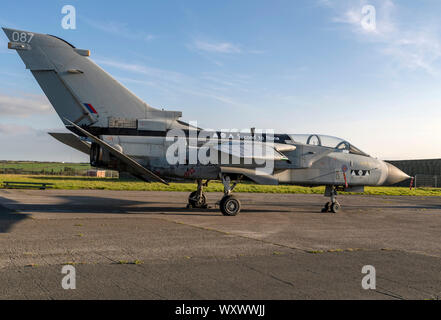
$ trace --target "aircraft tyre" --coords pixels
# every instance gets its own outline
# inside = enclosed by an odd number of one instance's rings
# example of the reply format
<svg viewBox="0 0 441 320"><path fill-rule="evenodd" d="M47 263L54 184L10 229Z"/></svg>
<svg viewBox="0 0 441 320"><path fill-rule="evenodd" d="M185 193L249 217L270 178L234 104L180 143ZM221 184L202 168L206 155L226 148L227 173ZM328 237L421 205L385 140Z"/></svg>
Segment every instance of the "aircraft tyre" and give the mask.
<svg viewBox="0 0 441 320"><path fill-rule="evenodd" d="M220 208L221 211L224 216L235 216L240 212L241 208L241 204L239 200L233 196L231 195L225 195L221 200L219 204Z"/></svg>
<svg viewBox="0 0 441 320"><path fill-rule="evenodd" d="M330 210L331 212L336 213L340 210L340 204L337 202L333 202L330 208Z"/></svg>
<svg viewBox="0 0 441 320"><path fill-rule="evenodd" d="M327 202L322 209L321 212L326 213L324 212L328 212L330 211L331 203L332 202Z"/></svg>
<svg viewBox="0 0 441 320"><path fill-rule="evenodd" d="M194 192L191 192L188 199L188 203L187 207L190 208L206 208L207 206L206 202L206 198L205 194L202 193L202 196L198 199L197 195L197 191L192 191Z"/></svg>

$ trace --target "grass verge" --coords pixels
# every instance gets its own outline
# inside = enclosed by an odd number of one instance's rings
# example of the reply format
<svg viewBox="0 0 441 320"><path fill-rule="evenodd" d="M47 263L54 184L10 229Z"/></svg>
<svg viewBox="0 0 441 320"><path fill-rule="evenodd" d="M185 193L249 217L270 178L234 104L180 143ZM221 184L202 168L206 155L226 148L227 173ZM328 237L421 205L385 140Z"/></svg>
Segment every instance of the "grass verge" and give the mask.
<svg viewBox="0 0 441 320"><path fill-rule="evenodd" d="M33 175L8 175L2 174L0 177L0 184L4 181L29 182L48 182L54 184L54 189L76 190L83 189L106 190L150 191L171 191L190 192L195 190L195 183L172 183L168 186L160 183L147 183L140 181L126 180L111 178L104 178L73 176L55 176ZM241 183L236 186L235 192L262 193L279 193L308 194L323 194L325 187L312 187L314 188L287 185L273 186L259 185L248 183ZM365 194L372 195L393 195L430 196L441 196L441 188L419 188L410 190L406 187L365 187ZM205 191L210 192L223 192L223 185L219 182L210 182Z"/></svg>

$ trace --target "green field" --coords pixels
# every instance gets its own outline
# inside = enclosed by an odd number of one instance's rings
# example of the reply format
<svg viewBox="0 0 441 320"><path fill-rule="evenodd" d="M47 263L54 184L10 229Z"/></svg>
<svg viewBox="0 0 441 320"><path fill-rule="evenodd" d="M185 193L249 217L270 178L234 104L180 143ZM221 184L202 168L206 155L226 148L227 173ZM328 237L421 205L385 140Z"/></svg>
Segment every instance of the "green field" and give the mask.
<svg viewBox="0 0 441 320"><path fill-rule="evenodd" d="M80 177L78 176L59 176L27 175L14 175L0 174L0 184L4 181L31 182L46 182L53 183L55 189L68 189L72 190L79 189L123 190L140 191L178 191L187 192L194 191L196 187L196 183L172 183L168 186L160 183L146 183L141 181L110 178ZM314 187L314 188L295 186L272 186L258 185L247 183L241 183L235 188L234 192L267 193L287 193L310 194L323 194L325 187ZM441 196L441 188L419 188L410 190L406 187L365 187L365 194L374 195L401 195L424 196ZM210 182L208 187L204 189L208 192L223 192L223 185L219 182Z"/></svg>
<svg viewBox="0 0 441 320"><path fill-rule="evenodd" d="M28 173L40 173L55 174L75 172L83 172L88 170L92 167L87 163L72 163L50 162L44 162L22 161L0 161L0 173L7 173L13 171L12 173L21 173L19 172Z"/></svg>

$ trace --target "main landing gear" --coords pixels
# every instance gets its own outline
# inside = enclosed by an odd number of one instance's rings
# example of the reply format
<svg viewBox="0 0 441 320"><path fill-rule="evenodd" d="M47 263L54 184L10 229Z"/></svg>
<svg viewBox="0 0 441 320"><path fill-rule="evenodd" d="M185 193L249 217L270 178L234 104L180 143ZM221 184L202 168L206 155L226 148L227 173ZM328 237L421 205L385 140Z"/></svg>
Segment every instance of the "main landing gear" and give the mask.
<svg viewBox="0 0 441 320"><path fill-rule="evenodd" d="M224 216L236 216L240 211L241 207L241 203L237 198L232 195L232 191L237 184L237 181L231 184L231 180L229 176L225 176L221 175L222 181L224 188L224 195L218 203L221 211ZM187 208L207 208L206 197L203 191L203 187L208 185L208 180L203 184L202 179L198 179L197 182L198 186L196 191L192 192L189 196L188 201Z"/></svg>
<svg viewBox="0 0 441 320"><path fill-rule="evenodd" d="M187 208L207 208L206 200L206 196L203 192L203 188L204 186L208 186L208 179L203 185L202 180L203 179L198 179L197 181L198 187L197 185L197 190L190 193L188 200Z"/></svg>
<svg viewBox="0 0 441 320"><path fill-rule="evenodd" d="M231 181L229 176L221 176L223 185L224 185L224 195L221 200L220 199L219 206L221 211L224 216L235 216L240 212L241 208L241 204L239 200L231 194L233 190L237 184L237 182L234 182L231 186Z"/></svg>
<svg viewBox="0 0 441 320"><path fill-rule="evenodd" d="M341 206L340 205L336 199L337 195L337 190L335 186L326 186L325 193L325 197L330 197L331 201L326 203L322 209L321 212L331 212L336 213L340 210Z"/></svg>

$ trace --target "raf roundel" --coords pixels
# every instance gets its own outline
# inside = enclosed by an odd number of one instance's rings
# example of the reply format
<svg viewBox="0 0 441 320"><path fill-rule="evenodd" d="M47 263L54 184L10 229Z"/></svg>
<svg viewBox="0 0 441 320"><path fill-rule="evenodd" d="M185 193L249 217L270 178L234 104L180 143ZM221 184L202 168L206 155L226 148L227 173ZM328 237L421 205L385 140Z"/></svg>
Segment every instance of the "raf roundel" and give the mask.
<svg viewBox="0 0 441 320"><path fill-rule="evenodd" d="M98 114L94 107L90 104L88 103L84 103L85 107L89 110L88 111L94 114Z"/></svg>

